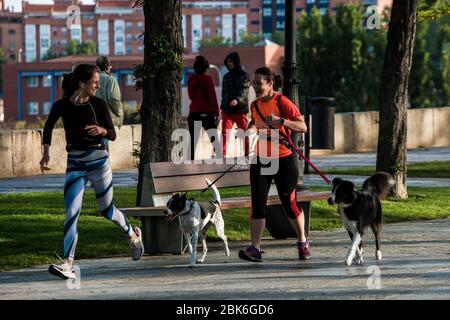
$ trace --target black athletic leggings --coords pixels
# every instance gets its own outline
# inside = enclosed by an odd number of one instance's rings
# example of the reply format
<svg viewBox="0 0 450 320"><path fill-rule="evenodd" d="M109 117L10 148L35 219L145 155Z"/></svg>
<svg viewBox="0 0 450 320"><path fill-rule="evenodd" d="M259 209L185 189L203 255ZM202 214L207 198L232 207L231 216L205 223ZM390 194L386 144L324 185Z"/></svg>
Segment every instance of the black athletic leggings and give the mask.
<svg viewBox="0 0 450 320"><path fill-rule="evenodd" d="M213 129L217 129L217 124L215 121L215 115L212 113L203 113L191 112L188 116L188 124L189 130L191 137L191 160L194 160L195 151L195 147L200 137L200 131L196 132L194 130L194 121L201 121L202 127L206 130ZM215 140L215 136L210 136L210 141L212 144Z"/></svg>
<svg viewBox="0 0 450 320"><path fill-rule="evenodd" d="M303 213L301 208L298 208L296 198L296 189L299 173L294 153L289 156L279 159L279 169L275 175L261 175L261 167L269 167L271 164L262 164L258 156L257 163L251 164L250 169L251 197L252 204L251 213L251 219L261 219L265 218L267 199L272 180L274 180L281 202L289 218L294 219Z"/></svg>

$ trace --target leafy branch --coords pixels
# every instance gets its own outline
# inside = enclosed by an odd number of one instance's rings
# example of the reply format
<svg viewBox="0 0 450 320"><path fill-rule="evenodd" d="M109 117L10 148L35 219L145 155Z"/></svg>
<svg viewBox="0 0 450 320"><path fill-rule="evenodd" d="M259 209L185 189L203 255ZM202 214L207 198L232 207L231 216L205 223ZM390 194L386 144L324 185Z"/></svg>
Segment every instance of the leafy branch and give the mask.
<svg viewBox="0 0 450 320"><path fill-rule="evenodd" d="M154 78L158 72L164 68L181 72L183 65L182 58L182 54L187 53L187 49L183 47L179 47L174 50L169 42L163 34L151 37L147 43L150 46L146 52L150 52L146 56L148 62L144 62L144 64L137 64L133 73L136 83L135 89L138 90L142 88L142 84L144 80L149 80Z"/></svg>

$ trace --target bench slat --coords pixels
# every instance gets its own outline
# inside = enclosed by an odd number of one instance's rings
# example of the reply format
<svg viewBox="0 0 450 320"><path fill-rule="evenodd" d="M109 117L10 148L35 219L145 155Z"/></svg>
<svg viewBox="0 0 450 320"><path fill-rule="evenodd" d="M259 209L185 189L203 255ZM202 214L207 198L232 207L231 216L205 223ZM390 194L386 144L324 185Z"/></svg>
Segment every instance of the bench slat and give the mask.
<svg viewBox="0 0 450 320"><path fill-rule="evenodd" d="M157 194L192 191L197 190L201 190L207 186L205 180L206 177L212 182L222 174L222 171L221 173L197 175L186 177L181 177L177 176L173 177L167 177L153 178L154 186ZM250 184L248 171L238 172L230 171L214 184L219 188L228 187L248 186Z"/></svg>
<svg viewBox="0 0 450 320"><path fill-rule="evenodd" d="M163 216L163 211L166 207L163 206L159 207L143 207L123 208L119 209L128 216ZM248 197L238 197L226 198L222 199L222 203L221 208L226 209L251 208L251 198L247 196ZM330 196L330 192L321 192L301 191L297 193L297 201L307 201L326 200ZM277 195L273 195L268 197L267 205L277 205L281 203Z"/></svg>
<svg viewBox="0 0 450 320"><path fill-rule="evenodd" d="M154 162L150 163L150 167L153 178L169 177L180 176L203 175L214 173L220 174L229 169L233 164L207 164L209 165L201 164L181 164L177 165L173 163L169 162ZM250 170L240 167L234 168L229 172L247 172Z"/></svg>

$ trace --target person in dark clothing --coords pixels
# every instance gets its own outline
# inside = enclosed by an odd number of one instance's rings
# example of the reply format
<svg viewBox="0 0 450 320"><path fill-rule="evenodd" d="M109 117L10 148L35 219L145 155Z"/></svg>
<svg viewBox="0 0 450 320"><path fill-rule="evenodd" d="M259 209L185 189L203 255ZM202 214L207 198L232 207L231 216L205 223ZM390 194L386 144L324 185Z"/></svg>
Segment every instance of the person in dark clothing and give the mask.
<svg viewBox="0 0 450 320"><path fill-rule="evenodd" d="M191 140L191 160L194 160L195 152L195 148L198 142L200 135L200 130L195 131L195 122L197 121L201 122L201 126L206 130L213 129L217 129L219 114L219 108L213 80L211 76L206 74L209 64L208 60L202 56L197 56L193 65L195 74L189 77L187 85L188 95L191 101L189 108L188 123ZM214 143L215 137L210 135L210 141Z"/></svg>
<svg viewBox="0 0 450 320"><path fill-rule="evenodd" d="M242 69L239 55L235 52L232 52L225 58L224 63L229 71L224 76L222 84L221 114L222 120L222 135L223 155L226 156L226 146L230 136L230 131L232 128L234 123L236 123L237 127L245 131L248 123L247 114L249 112L248 101L248 96L250 84L248 73ZM245 154L248 154L248 137L245 140Z"/></svg>
<svg viewBox="0 0 450 320"><path fill-rule="evenodd" d="M51 145L52 131L57 120L62 117L67 145L66 148L68 152L64 191L64 200L66 211L66 217L64 225L64 260L62 264L52 264L49 268L50 273L64 279L74 279L74 259L78 236L78 230L77 223L81 209L82 199L88 179L95 190L97 203L102 215L119 226L129 239L133 260L138 260L144 252L141 231L138 227L132 228L126 216L114 206L113 199L112 176L111 167L103 139L115 140L116 134L108 107L103 100L95 96L96 91L99 87L99 70L95 65L81 64L74 69L73 73L65 75L63 79L63 98L55 102L45 123L43 135L43 156L40 162L41 170L43 174L50 160L49 150Z"/></svg>

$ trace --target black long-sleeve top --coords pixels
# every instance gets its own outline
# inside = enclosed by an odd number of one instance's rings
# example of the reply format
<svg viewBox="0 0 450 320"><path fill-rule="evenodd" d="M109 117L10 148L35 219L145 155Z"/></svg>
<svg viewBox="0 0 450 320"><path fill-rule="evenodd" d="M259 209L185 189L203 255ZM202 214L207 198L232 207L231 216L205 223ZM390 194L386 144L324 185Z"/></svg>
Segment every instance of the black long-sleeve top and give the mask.
<svg viewBox="0 0 450 320"><path fill-rule="evenodd" d="M116 134L107 105L103 100L94 96L90 96L87 103L76 105L67 98L63 98L55 102L52 107L48 117L45 123L43 134L43 144L51 144L52 132L55 124L60 117L62 117L65 131L66 141L68 145L87 147L100 144L103 138L113 141L116 139ZM88 125L97 125L107 130L106 136L90 136L85 128Z"/></svg>

